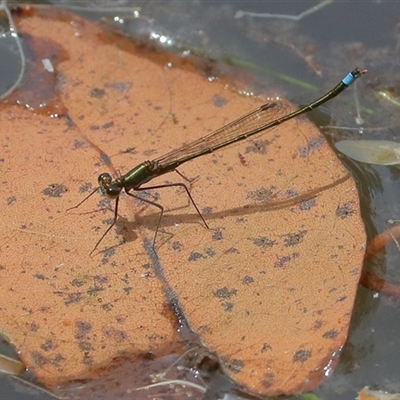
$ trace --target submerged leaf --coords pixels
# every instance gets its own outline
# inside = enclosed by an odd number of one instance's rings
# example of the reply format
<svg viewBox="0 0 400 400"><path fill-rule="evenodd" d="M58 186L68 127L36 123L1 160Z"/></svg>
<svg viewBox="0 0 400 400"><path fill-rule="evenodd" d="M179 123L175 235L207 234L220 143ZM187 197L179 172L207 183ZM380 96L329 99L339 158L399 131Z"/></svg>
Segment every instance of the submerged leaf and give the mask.
<svg viewBox="0 0 400 400"><path fill-rule="evenodd" d="M387 89L385 90L380 90L377 92L380 98L384 99L385 101L389 102L389 104L399 107L400 105L398 98L394 92L393 94L393 90Z"/></svg>
<svg viewBox="0 0 400 400"><path fill-rule="evenodd" d="M335 143L335 148L347 156L357 161L371 164L388 165L395 165L400 164L400 143L391 141L377 140L345 140Z"/></svg>
<svg viewBox="0 0 400 400"><path fill-rule="evenodd" d="M14 375L19 375L23 373L25 369L25 366L19 361L1 354L0 355L0 373L4 373Z"/></svg>

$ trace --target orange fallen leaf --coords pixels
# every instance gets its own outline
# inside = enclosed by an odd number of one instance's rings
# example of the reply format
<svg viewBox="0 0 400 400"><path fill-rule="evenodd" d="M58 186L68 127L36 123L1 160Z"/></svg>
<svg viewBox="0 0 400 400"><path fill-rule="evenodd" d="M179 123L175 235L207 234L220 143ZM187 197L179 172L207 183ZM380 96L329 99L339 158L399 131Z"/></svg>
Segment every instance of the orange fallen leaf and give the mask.
<svg viewBox="0 0 400 400"><path fill-rule="evenodd" d="M368 289L378 292L383 295L391 296L396 298L400 298L400 289L399 285L391 283L385 279L379 278L374 271L367 271L365 268L362 272L360 279L360 285ZM396 225L375 236L367 246L365 254L365 260L370 259L375 254L381 250L387 245L392 242L394 242L399 250L397 238L400 236L400 225Z"/></svg>
<svg viewBox="0 0 400 400"><path fill-rule="evenodd" d="M22 361L48 387L96 376L122 359L160 358L184 350L186 325L197 335L200 342L217 355L226 374L250 392L266 395L298 392L316 387L345 342L363 257L365 237L355 184L315 127L302 117L253 139L185 164L180 170L189 178L197 177L190 191L211 228L207 231L183 192L175 188L156 190L157 200L165 209L155 251L151 246L160 211L130 198L121 198L116 230L107 235L92 259L88 255L113 216L113 205L95 196L70 213L64 211L77 204L96 184L98 173L110 171L111 162L122 174L146 159L151 159L211 131L263 103L260 99L244 97L227 88L223 81L208 82L190 63L168 54L147 55L124 38L106 33L103 29L68 13L52 14L50 19L34 13L18 22L20 30L42 40L51 41L62 47L68 55L56 68L59 96L68 113L67 118L51 119L47 115L34 114L18 106L2 107L0 114L3 188L0 251L1 329L19 350ZM183 180L175 173L154 180L154 184Z"/></svg>
<svg viewBox="0 0 400 400"><path fill-rule="evenodd" d="M398 393L391 393L380 390L373 390L366 386L361 390L358 394L357 400L400 400L400 394Z"/></svg>

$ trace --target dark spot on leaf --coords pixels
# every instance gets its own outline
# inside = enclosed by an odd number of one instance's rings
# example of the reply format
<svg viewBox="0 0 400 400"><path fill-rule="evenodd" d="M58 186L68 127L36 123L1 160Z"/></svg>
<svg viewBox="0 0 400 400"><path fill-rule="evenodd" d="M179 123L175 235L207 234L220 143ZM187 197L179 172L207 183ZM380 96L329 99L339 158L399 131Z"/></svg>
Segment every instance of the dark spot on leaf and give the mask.
<svg viewBox="0 0 400 400"><path fill-rule="evenodd" d="M80 340L84 338L92 329L92 325L90 323L83 321L76 321L75 324L76 331L75 336L76 339Z"/></svg>
<svg viewBox="0 0 400 400"><path fill-rule="evenodd" d="M304 349L296 351L292 358L293 362L296 362L303 363L308 360L311 356L312 354L312 350L308 349Z"/></svg>
<svg viewBox="0 0 400 400"><path fill-rule="evenodd" d="M87 290L87 294L92 297L96 297L100 294L98 293L103 291L105 290L101 287L96 285L93 286L92 286Z"/></svg>
<svg viewBox="0 0 400 400"><path fill-rule="evenodd" d="M222 240L222 238L223 238L221 229L215 229L213 233L212 238L214 240Z"/></svg>
<svg viewBox="0 0 400 400"><path fill-rule="evenodd" d="M109 157L106 153L102 152L101 151L100 158L101 162L105 164L106 165L111 165L111 161Z"/></svg>
<svg viewBox="0 0 400 400"><path fill-rule="evenodd" d="M128 295L132 292L133 288L134 287L128 286L126 287L124 287L123 290L126 295Z"/></svg>
<svg viewBox="0 0 400 400"><path fill-rule="evenodd" d="M350 275L355 276L353 275L358 275L360 271L360 269L356 267L357 268L352 268L354 269L350 270ZM0 268L1 270L1 265Z"/></svg>
<svg viewBox="0 0 400 400"><path fill-rule="evenodd" d="M130 147L126 148L127 149L121 151L120 154L136 154L137 152L135 148L133 147Z"/></svg>
<svg viewBox="0 0 400 400"><path fill-rule="evenodd" d="M246 196L246 199L248 199L259 202L267 202L271 200L274 196L274 192L276 188L273 186L271 186L267 188L266 187L262 187L253 191L249 191Z"/></svg>
<svg viewBox="0 0 400 400"><path fill-rule="evenodd" d="M240 161L243 166L247 166L247 163L245 158L240 152L238 155Z"/></svg>
<svg viewBox="0 0 400 400"><path fill-rule="evenodd" d="M109 312L113 309L114 305L111 303L106 303L101 305L101 309L104 311Z"/></svg>
<svg viewBox="0 0 400 400"><path fill-rule="evenodd" d="M32 361L38 366L42 366L48 363L48 362L47 358L43 356L38 352L32 352L31 355Z"/></svg>
<svg viewBox="0 0 400 400"><path fill-rule="evenodd" d="M76 293L72 293L68 294L64 302L65 305L74 304L80 302L82 297L81 293L77 292Z"/></svg>
<svg viewBox="0 0 400 400"><path fill-rule="evenodd" d="M237 291L238 290L234 289L229 290L225 285L225 287L218 289L217 290L213 292L214 296L218 298L222 298L224 299L229 298L235 295L236 295Z"/></svg>
<svg viewBox="0 0 400 400"><path fill-rule="evenodd" d="M202 258L204 258L202 254L198 252L192 252L189 256L188 261L196 261Z"/></svg>
<svg viewBox="0 0 400 400"><path fill-rule="evenodd" d="M129 336L127 332L121 330L117 330L119 331L116 331L116 335L115 336L118 341L125 341L129 339Z"/></svg>
<svg viewBox="0 0 400 400"><path fill-rule="evenodd" d="M105 90L103 89L98 88L94 88L90 90L90 96L96 98L102 98L105 94Z"/></svg>
<svg viewBox="0 0 400 400"><path fill-rule="evenodd" d="M103 254L102 263L107 263L109 258L111 258L116 253L116 249L114 248L108 248L103 251Z"/></svg>
<svg viewBox="0 0 400 400"><path fill-rule="evenodd" d="M339 334L339 332L337 330L333 329L331 330L330 330L326 332L322 335L323 338L328 339L335 339Z"/></svg>
<svg viewBox="0 0 400 400"><path fill-rule="evenodd" d="M83 147L83 146L87 143L81 140L76 140L78 139L74 140L73 148L76 149Z"/></svg>
<svg viewBox="0 0 400 400"><path fill-rule="evenodd" d="M228 249L225 252L225 254L238 254L241 252L236 248L232 247Z"/></svg>
<svg viewBox="0 0 400 400"><path fill-rule="evenodd" d="M285 266L291 259L291 257L289 256L281 256L283 257L279 257L277 261L275 261L274 266L276 268L281 268Z"/></svg>
<svg viewBox="0 0 400 400"><path fill-rule="evenodd" d="M88 182L85 183L79 187L79 193L83 193L88 192L88 191L93 189L92 183Z"/></svg>
<svg viewBox="0 0 400 400"><path fill-rule="evenodd" d="M7 205L10 205L16 202L16 196L11 196L7 198Z"/></svg>
<svg viewBox="0 0 400 400"><path fill-rule="evenodd" d="M284 245L287 247L292 247L297 245L302 242L302 240L307 233L307 230L303 230L296 233L290 233L287 235L286 236L284 240Z"/></svg>
<svg viewBox="0 0 400 400"><path fill-rule="evenodd" d="M339 298L335 301L337 302L341 302L347 299L347 296L343 296Z"/></svg>
<svg viewBox="0 0 400 400"><path fill-rule="evenodd" d="M83 364L88 365L92 365L94 360L93 361L93 357L88 354L85 354L82 360Z"/></svg>
<svg viewBox="0 0 400 400"><path fill-rule="evenodd" d="M275 241L270 239L266 237L261 236L259 237L253 238L249 238L247 239L251 241L257 246L263 248L270 248L277 243Z"/></svg>
<svg viewBox="0 0 400 400"><path fill-rule="evenodd" d="M217 95L216 95L212 98L212 102L214 106L220 108L226 105L227 101L224 97Z"/></svg>
<svg viewBox="0 0 400 400"><path fill-rule="evenodd" d="M94 275L94 279L97 283L101 284L104 284L108 283L109 279L107 276L96 275L95 277Z"/></svg>
<svg viewBox="0 0 400 400"><path fill-rule="evenodd" d="M160 340L160 339L164 339L165 336L160 334L149 334L151 335L146 335L146 337L150 340L148 341L156 342Z"/></svg>
<svg viewBox="0 0 400 400"><path fill-rule="evenodd" d="M58 354L55 355L51 360L51 364L57 367L59 367L61 361L65 361L66 359L62 355L58 353Z"/></svg>
<svg viewBox="0 0 400 400"><path fill-rule="evenodd" d="M261 348L261 353L264 353L271 350L272 352L272 348L270 344L266 343L264 343L262 349Z"/></svg>
<svg viewBox="0 0 400 400"><path fill-rule="evenodd" d="M266 373L265 375L264 373L264 378L262 382L263 387L267 389L271 387L275 379L275 374L271 373Z"/></svg>
<svg viewBox="0 0 400 400"><path fill-rule="evenodd" d="M179 123L179 120L177 116L175 115L177 114L172 113L171 115L173 123L176 125L180 124ZM186 130L186 126L185 124L185 128ZM162 109L161 106L160 109Z"/></svg>
<svg viewBox="0 0 400 400"><path fill-rule="evenodd" d="M303 158L307 156L308 152L308 146L302 146L298 148L298 152L299 152L301 158Z"/></svg>
<svg viewBox="0 0 400 400"><path fill-rule="evenodd" d="M181 242L177 241L173 241L171 245L171 246L173 250L178 252L182 250L183 246Z"/></svg>
<svg viewBox="0 0 400 400"><path fill-rule="evenodd" d="M42 191L43 194L50 197L62 197L62 194L68 191L68 190L64 185L53 183L55 184L50 184L47 188Z"/></svg>
<svg viewBox="0 0 400 400"><path fill-rule="evenodd" d="M245 153L254 153L261 154L265 155L267 153L267 149L271 142L267 140L261 140L257 141L253 141L251 145L246 146Z"/></svg>
<svg viewBox="0 0 400 400"><path fill-rule="evenodd" d="M94 349L93 348L93 347L91 343L89 342L80 341L79 344L79 349L82 351L86 351L86 352Z"/></svg>
<svg viewBox="0 0 400 400"><path fill-rule="evenodd" d="M110 121L102 125L103 130L104 129L108 129L114 126L114 122L112 121Z"/></svg>
<svg viewBox="0 0 400 400"><path fill-rule="evenodd" d="M84 281L80 280L76 278L71 281L71 285L75 287L80 287L84 285Z"/></svg>
<svg viewBox="0 0 400 400"><path fill-rule="evenodd" d="M37 274L34 275L35 278L40 280L44 280L46 279L44 275L42 274L37 273Z"/></svg>
<svg viewBox="0 0 400 400"><path fill-rule="evenodd" d="M35 323L32 322L29 326L29 330L32 332L37 332L39 329L39 325Z"/></svg>
<svg viewBox="0 0 400 400"><path fill-rule="evenodd" d="M226 368L233 372L234 373L238 373L242 370L245 365L243 361L238 359L234 359L230 360L226 360L224 363L225 368Z"/></svg>
<svg viewBox="0 0 400 400"><path fill-rule="evenodd" d="M107 84L103 85L107 88L111 88L117 90L118 92L123 93L127 91L131 88L132 84L133 83L120 81L120 82L105 83Z"/></svg>
<svg viewBox="0 0 400 400"><path fill-rule="evenodd" d="M292 189L287 189L284 193L286 197L291 198L295 197L298 194L296 190Z"/></svg>
<svg viewBox="0 0 400 400"><path fill-rule="evenodd" d="M47 340L39 347L45 351L47 351L51 350L56 347L55 346L52 340Z"/></svg>
<svg viewBox="0 0 400 400"><path fill-rule="evenodd" d="M91 129L89 130L96 131L100 129L100 126L98 125L92 125L88 128Z"/></svg>
<svg viewBox="0 0 400 400"><path fill-rule="evenodd" d="M125 283L125 284L129 284L130 282L128 274L125 274L122 278L121 276L121 281Z"/></svg>
<svg viewBox="0 0 400 400"><path fill-rule="evenodd" d="M316 137L309 140L308 145L309 150L317 150L321 148L325 143L325 140L321 137Z"/></svg>
<svg viewBox="0 0 400 400"><path fill-rule="evenodd" d="M211 214L213 210L213 208L211 207L203 207L202 210L202 214Z"/></svg>
<svg viewBox="0 0 400 400"><path fill-rule="evenodd" d="M247 285L254 282L254 278L248 275L246 275L242 280L242 284Z"/></svg>
<svg viewBox="0 0 400 400"><path fill-rule="evenodd" d="M320 320L316 320L314 323L313 327L315 328L313 329L319 329L323 326L323 322Z"/></svg>
<svg viewBox="0 0 400 400"><path fill-rule="evenodd" d="M315 199L309 199L300 203L299 208L299 209L303 211L307 211L311 209L316 203Z"/></svg>
<svg viewBox="0 0 400 400"><path fill-rule="evenodd" d="M341 206L336 209L336 216L342 219L344 219L354 214L356 212L352 209L352 205L351 203L347 203Z"/></svg>
<svg viewBox="0 0 400 400"><path fill-rule="evenodd" d="M230 302L222 302L221 304L226 312L231 312L234 306L234 303Z"/></svg>
<svg viewBox="0 0 400 400"><path fill-rule="evenodd" d="M129 338L128 334L124 331L116 329L112 327L104 327L102 331L105 337L112 339L118 342L125 341L129 339Z"/></svg>
<svg viewBox="0 0 400 400"><path fill-rule="evenodd" d="M200 325L198 329L198 332L201 334L203 334L207 333L212 332L212 329L207 325Z"/></svg>
<svg viewBox="0 0 400 400"><path fill-rule="evenodd" d="M213 250L215 249L209 248L206 249L206 254L211 257L215 256L216 252Z"/></svg>

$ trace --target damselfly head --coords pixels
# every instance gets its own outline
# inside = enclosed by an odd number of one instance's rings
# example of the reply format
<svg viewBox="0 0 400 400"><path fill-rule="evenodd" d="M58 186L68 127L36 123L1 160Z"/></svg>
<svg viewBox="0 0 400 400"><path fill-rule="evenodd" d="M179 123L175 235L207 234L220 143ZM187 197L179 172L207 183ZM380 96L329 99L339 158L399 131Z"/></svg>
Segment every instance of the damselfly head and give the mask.
<svg viewBox="0 0 400 400"><path fill-rule="evenodd" d="M102 173L98 178L99 187L100 187L101 194L111 199L116 199L119 195L122 188L114 181L113 183L112 177L107 173Z"/></svg>

